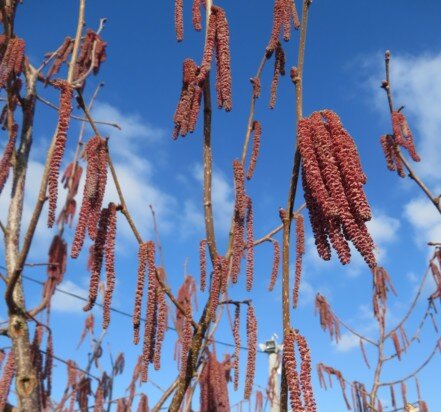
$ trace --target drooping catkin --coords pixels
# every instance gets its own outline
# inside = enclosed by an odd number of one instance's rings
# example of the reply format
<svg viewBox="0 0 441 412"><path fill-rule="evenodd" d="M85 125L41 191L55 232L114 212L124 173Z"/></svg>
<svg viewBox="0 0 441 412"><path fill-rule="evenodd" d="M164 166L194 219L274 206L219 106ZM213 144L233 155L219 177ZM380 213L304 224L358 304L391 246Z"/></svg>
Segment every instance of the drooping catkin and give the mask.
<svg viewBox="0 0 441 412"><path fill-rule="evenodd" d="M293 411L305 412L302 402L301 395L302 391L300 383L300 377L297 371L297 364L295 356L295 340L296 336L294 331L291 328L285 336L283 344L283 361L285 368L286 379L288 387L291 407Z"/></svg>
<svg viewBox="0 0 441 412"><path fill-rule="evenodd" d="M143 371L142 378L143 382L147 382L148 364L153 362L156 333L157 321L157 295L156 291L158 282L156 278L155 251L155 245L152 241L148 242L149 247L147 249L147 257L148 287L147 285L148 292L146 316L144 333L143 354Z"/></svg>
<svg viewBox="0 0 441 412"><path fill-rule="evenodd" d="M390 335L393 343L396 354L399 360L401 360L401 356L402 350L398 337L395 331L392 331Z"/></svg>
<svg viewBox="0 0 441 412"><path fill-rule="evenodd" d="M156 294L157 292L157 300L158 304L157 315L157 328L153 362L155 370L159 370L160 368L161 353L162 345L168 325L168 309L167 304L165 298L165 293L162 287L158 283ZM157 267L157 276L163 281L165 281L165 270L161 267Z"/></svg>
<svg viewBox="0 0 441 412"><path fill-rule="evenodd" d="M246 325L247 333L247 340L248 352L245 383L244 399L249 400L250 398L253 386L255 371L255 367L257 348L257 320L255 315L254 308L250 303L247 310L247 321Z"/></svg>
<svg viewBox="0 0 441 412"><path fill-rule="evenodd" d="M201 0L193 0L192 11L192 20L193 26L195 30L199 31L202 29L201 20L201 9L200 11L201 5Z"/></svg>
<svg viewBox="0 0 441 412"><path fill-rule="evenodd" d="M48 72L46 76L46 81L47 83L50 79L52 77L58 73L62 65L68 58L73 49L74 42L71 37L67 36L60 47L57 50L56 55L53 61L53 63Z"/></svg>
<svg viewBox="0 0 441 412"><path fill-rule="evenodd" d="M299 294L301 278L302 266L302 262L303 256L305 252L305 241L304 220L302 215L299 214L295 216L296 224L296 250L295 273L295 279L293 295L293 307L296 308L298 303Z"/></svg>
<svg viewBox="0 0 441 412"><path fill-rule="evenodd" d="M2 192L6 182L9 175L9 172L11 165L12 156L14 151L16 139L18 128L18 124L14 124L9 127L9 134L8 141L4 150L2 157L0 161L0 195Z"/></svg>
<svg viewBox="0 0 441 412"><path fill-rule="evenodd" d="M209 312L214 319L219 302L219 294L225 292L227 281L226 277L227 273L227 268L225 258L222 256L218 255L215 259L212 279L210 291L210 298Z"/></svg>
<svg viewBox="0 0 441 412"><path fill-rule="evenodd" d="M143 393L142 393L140 397L139 404L138 402L137 412L149 412L148 399L147 395Z"/></svg>
<svg viewBox="0 0 441 412"><path fill-rule="evenodd" d="M206 287L206 280L207 276L206 271L206 250L207 242L205 239L200 241L199 249L200 261L200 289L203 293L204 292Z"/></svg>
<svg viewBox="0 0 441 412"><path fill-rule="evenodd" d="M235 189L235 202L234 217L233 240L232 266L231 269L231 278L233 283L237 283L244 246L244 229L246 209L247 205L246 198L244 180L245 179L243 165L238 159L233 162L233 166Z"/></svg>
<svg viewBox="0 0 441 412"><path fill-rule="evenodd" d="M53 360L53 356L54 352L53 347L53 340L52 333L48 331L46 346L46 350L45 363L42 378L46 380L46 384L45 397L46 399L50 398L52 389L52 382Z"/></svg>
<svg viewBox="0 0 441 412"><path fill-rule="evenodd" d="M395 393L393 385L390 385L390 389L391 403L393 408L396 408L397 406L396 400Z"/></svg>
<svg viewBox="0 0 441 412"><path fill-rule="evenodd" d="M338 320L333 313L330 306L325 297L317 293L315 303L315 309L316 313L319 312L320 322L322 329L329 332L331 339L335 338L336 342L338 342L340 335L340 325Z"/></svg>
<svg viewBox="0 0 441 412"><path fill-rule="evenodd" d="M253 139L253 146L250 160L246 176L247 180L251 180L252 176L253 176L256 165L257 159L259 153L261 136L262 132L262 128L260 122L255 120L252 125Z"/></svg>
<svg viewBox="0 0 441 412"><path fill-rule="evenodd" d="M279 41L276 46L275 53L274 69L272 83L271 85L270 102L269 106L272 110L275 106L277 94L277 89L280 75L285 76L285 53Z"/></svg>
<svg viewBox="0 0 441 412"><path fill-rule="evenodd" d="M104 252L105 256L106 278L106 283L103 307L103 329L107 329L110 321L110 313L111 305L115 284L115 248L116 226L117 217L116 216L117 209L115 203L109 203L108 208L109 212L108 219L108 226L105 244L105 248Z"/></svg>
<svg viewBox="0 0 441 412"><path fill-rule="evenodd" d="M247 204L246 227L247 238L246 241L247 252L246 259L247 257L246 270L246 289L248 292L252 289L254 274L254 219L252 201L250 197L247 197Z"/></svg>
<svg viewBox="0 0 441 412"><path fill-rule="evenodd" d="M105 251L106 242L109 225L110 212L108 208L104 208L101 212L98 227L98 232L93 246L91 250L91 271L88 303L84 306L83 310L88 311L92 309L97 298L100 279L101 272Z"/></svg>
<svg viewBox="0 0 441 412"><path fill-rule="evenodd" d="M217 6L212 6L211 10L216 16L216 36L215 40L217 67L217 77L216 86L218 102L218 108L224 108L228 113L232 108L231 85L231 62L229 40L229 31L228 22L226 18L225 11L221 8Z"/></svg>
<svg viewBox="0 0 441 412"><path fill-rule="evenodd" d="M48 212L48 227L52 227L55 221L55 217L58 195L58 186L59 170L64 153L67 140L67 134L69 126L72 109L72 101L73 89L70 83L64 80L57 80L54 84L56 88L60 89L60 98L59 117L54 145L49 165L48 180L49 214Z"/></svg>
<svg viewBox="0 0 441 412"><path fill-rule="evenodd" d="M311 359L310 350L307 343L306 339L296 330L296 339L300 355L301 364L300 375L300 379L305 407L305 411L310 412L316 412L316 405L313 392L311 380Z"/></svg>
<svg viewBox="0 0 441 412"><path fill-rule="evenodd" d="M286 0L275 0L274 4L273 13L273 24L272 31L269 43L267 47L267 55L273 52L277 46L278 41L284 18L287 3Z"/></svg>
<svg viewBox="0 0 441 412"><path fill-rule="evenodd" d="M409 154L414 162L418 162L421 160L416 152L414 144L414 140L413 135L408 125L407 119L402 112L395 111L391 113L393 131L395 139L395 143L399 145L408 150Z"/></svg>
<svg viewBox="0 0 441 412"><path fill-rule="evenodd" d="M72 246L71 257L77 258L83 246L87 229L92 240L95 240L100 213L106 185L107 179L107 152L105 140L98 136L94 136L88 142L85 149L84 155L87 161L86 178L83 197L78 221Z"/></svg>
<svg viewBox="0 0 441 412"><path fill-rule="evenodd" d="M181 378L186 375L188 358L192 338L192 334L191 313L188 309L186 315L184 318L183 330L179 338L181 345L180 373Z"/></svg>
<svg viewBox="0 0 441 412"><path fill-rule="evenodd" d="M376 265L376 259L373 251L375 246L366 226L365 222L371 218L370 208L362 188L367 179L362 170L357 150L353 140L341 124L340 120L336 114L329 110L323 110L299 121L299 149L303 159L302 180L306 202L309 212L318 252L326 260L330 258L328 237L341 262L346 265L350 260L350 251L348 242L352 242L372 270Z"/></svg>
<svg viewBox="0 0 441 412"><path fill-rule="evenodd" d="M25 45L25 41L20 38L16 37L14 38L10 38L7 44L6 49L4 53L1 57L0 68L0 89L5 88L7 83L12 76L18 76L21 74L23 67Z"/></svg>
<svg viewBox="0 0 441 412"><path fill-rule="evenodd" d="M175 9L174 13L175 27L177 41L179 42L183 40L184 27L183 18L183 0L175 0Z"/></svg>
<svg viewBox="0 0 441 412"><path fill-rule="evenodd" d="M407 404L407 390L406 383L403 381L402 380L400 385L401 387L401 393L403 402L403 406L404 408Z"/></svg>
<svg viewBox="0 0 441 412"><path fill-rule="evenodd" d="M3 368L2 374L0 380L0 410L4 410L8 396L12 380L14 376L15 372L15 365L14 354L12 350L8 354L6 362Z"/></svg>
<svg viewBox="0 0 441 412"><path fill-rule="evenodd" d="M273 261L273 265L271 273L270 283L268 288L270 292L271 291L272 291L275 285L275 283L277 279L279 269L280 257L280 246L277 240L273 239L271 239L271 244L272 242L274 252Z"/></svg>
<svg viewBox="0 0 441 412"><path fill-rule="evenodd" d="M84 324L84 325L77 348L78 349L81 345L86 337L87 333L89 333L92 339L94 332L94 316L92 312L86 317Z"/></svg>
<svg viewBox="0 0 441 412"><path fill-rule="evenodd" d="M189 132L193 132L195 127L200 107L200 103L202 91L202 85L196 83L196 77L199 72L199 68L192 59L185 59L183 63L183 77L181 93L178 105L175 112L173 120L175 124L173 135L174 140L180 135L184 136Z"/></svg>
<svg viewBox="0 0 441 412"><path fill-rule="evenodd" d="M207 33L202 61L200 66L200 70L197 77L196 82L200 85L206 78L207 74L210 70L213 57L213 54L216 43L217 17L217 13L211 12L208 23Z"/></svg>
<svg viewBox="0 0 441 412"><path fill-rule="evenodd" d="M233 335L235 344L234 355L234 388L235 392L238 388L239 380L239 374L240 352L240 304L237 304L235 308L234 320L233 329Z"/></svg>
<svg viewBox="0 0 441 412"><path fill-rule="evenodd" d="M64 274L66 270L67 252L67 244L60 235L55 235L51 243L48 254L48 258L47 273L49 279L52 279L55 285L58 285L62 282Z"/></svg>

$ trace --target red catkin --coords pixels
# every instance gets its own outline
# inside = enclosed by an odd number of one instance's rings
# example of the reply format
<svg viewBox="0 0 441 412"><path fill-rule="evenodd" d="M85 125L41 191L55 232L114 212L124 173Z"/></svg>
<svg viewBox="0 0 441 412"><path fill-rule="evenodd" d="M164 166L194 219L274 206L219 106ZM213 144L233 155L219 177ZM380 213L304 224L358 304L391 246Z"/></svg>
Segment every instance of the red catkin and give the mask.
<svg viewBox="0 0 441 412"><path fill-rule="evenodd" d="M6 362L3 368L2 375L0 379L0 410L4 410L9 392L12 380L14 376L15 372L15 364L13 351L9 351Z"/></svg>
<svg viewBox="0 0 441 412"><path fill-rule="evenodd" d="M162 345L168 325L168 311L167 304L165 298L165 294L159 283L156 291L157 295L156 299L158 303L157 316L157 327L153 361L155 370L159 370L160 368L161 353ZM158 277L163 281L165 281L165 272L163 268L157 267L157 273Z"/></svg>
<svg viewBox="0 0 441 412"><path fill-rule="evenodd" d="M246 325L247 333L247 340L248 352L245 383L244 399L249 400L250 398L253 386L255 371L255 367L257 348L257 319L256 319L253 306L250 303L247 310L247 321Z"/></svg>
<svg viewBox="0 0 441 412"><path fill-rule="evenodd" d="M247 238L246 243L247 250L246 281L246 289L248 292L252 289L254 273L254 223L252 202L251 198L247 196L247 204L246 227Z"/></svg>
<svg viewBox="0 0 441 412"><path fill-rule="evenodd" d="M115 248L116 226L116 205L113 203L109 203L108 208L109 212L108 221L108 226L104 252L105 256L106 274L106 285L103 306L103 329L107 329L110 321L110 312L113 293L115 285Z"/></svg>
<svg viewBox="0 0 441 412"><path fill-rule="evenodd" d="M201 9L200 11L201 5L201 0L193 0L192 13L192 18L193 26L195 30L199 31L202 29L201 20Z"/></svg>
<svg viewBox="0 0 441 412"><path fill-rule="evenodd" d="M107 179L107 152L105 140L99 136L95 136L89 140L86 146L84 155L87 161L86 178L83 197L77 226L72 246L71 257L77 258L83 246L87 229L92 240L95 240L100 213L106 185Z"/></svg>
<svg viewBox="0 0 441 412"><path fill-rule="evenodd" d="M91 272L89 290L89 297L88 302L83 309L84 311L88 311L92 309L97 298L100 278L101 270L104 258L107 235L109 226L109 217L110 215L108 207L101 210L98 232L95 242L90 252L90 261L91 265L90 268Z"/></svg>
<svg viewBox="0 0 441 412"><path fill-rule="evenodd" d="M414 140L413 135L408 125L407 119L402 112L395 111L391 113L393 131L395 139L395 143L399 145L408 150L410 156L415 162L419 162L421 160L416 152L414 144Z"/></svg>
<svg viewBox="0 0 441 412"><path fill-rule="evenodd" d="M277 89L280 75L285 75L285 53L279 41L276 46L275 53L274 72L271 86L270 101L269 107L272 109L275 107L277 93Z"/></svg>
<svg viewBox="0 0 441 412"><path fill-rule="evenodd" d="M322 329L329 332L331 339L335 337L336 342L338 342L340 335L340 326L338 320L333 313L330 306L325 297L319 294L316 295L315 306L316 314L318 311L320 318L320 322Z"/></svg>
<svg viewBox="0 0 441 412"><path fill-rule="evenodd" d="M301 362L300 379L305 407L305 411L310 412L316 412L316 405L313 392L311 380L311 357L309 348L306 340L296 329L296 339L300 355Z"/></svg>
<svg viewBox="0 0 441 412"><path fill-rule="evenodd" d="M175 11L174 13L176 37L179 42L183 40L183 34L184 30L183 21L183 0L175 0Z"/></svg>
<svg viewBox="0 0 441 412"><path fill-rule="evenodd" d="M234 390L238 390L239 378L239 372L240 350L240 304L237 304L235 308L234 322L233 329L233 335L235 344L234 357Z"/></svg>
<svg viewBox="0 0 441 412"><path fill-rule="evenodd" d="M133 316L134 338L134 344L139 344L139 331L141 315L141 308L145 282L145 275L147 264L148 250L151 246L151 241L139 245L138 254L138 263L137 282L135 298L135 303Z"/></svg>
<svg viewBox="0 0 441 412"><path fill-rule="evenodd" d="M254 121L252 126L253 136L253 146L250 161L247 172L246 177L250 181L252 177L253 176L256 165L257 159L259 153L261 136L262 132L262 128L260 122L258 121Z"/></svg>
<svg viewBox="0 0 441 412"><path fill-rule="evenodd" d="M5 88L8 81L12 76L18 76L21 74L23 67L25 44L25 40L18 38L12 38L8 41L5 52L1 58L0 67L0 88Z"/></svg>
<svg viewBox="0 0 441 412"><path fill-rule="evenodd" d="M217 77L216 86L218 101L218 108L224 108L227 112L232 109L231 86L231 62L229 40L229 29L226 17L225 12L222 8L216 6L212 6L211 10L216 16L216 35L215 42L217 66Z"/></svg>
<svg viewBox="0 0 441 412"><path fill-rule="evenodd" d="M271 273L270 283L268 288L270 292L271 291L272 291L275 285L275 283L277 279L279 269L280 257L280 246L276 239L271 239L271 242L273 245L274 254L273 259L273 265Z"/></svg>
<svg viewBox="0 0 441 412"><path fill-rule="evenodd" d="M207 276L206 271L206 250L207 242L205 239L200 242L199 248L200 260L200 289L203 293L204 292L206 287L206 280Z"/></svg>
<svg viewBox="0 0 441 412"><path fill-rule="evenodd" d="M300 379L299 375L297 371L297 364L295 356L295 345L296 335L293 330L289 330L284 339L283 361L285 367L286 379L289 391L290 400L291 408L295 411L301 412L305 412L302 402L301 397L302 390L300 384Z"/></svg>
<svg viewBox="0 0 441 412"><path fill-rule="evenodd" d="M64 153L67 140L67 134L69 126L72 109L72 103L73 87L66 81L62 80L58 80L53 84L60 89L60 100L59 117L54 145L49 165L48 182L49 205L48 226L52 227L55 221L55 214L58 196L58 186L59 170Z"/></svg>
<svg viewBox="0 0 441 412"><path fill-rule="evenodd" d="M8 177L11 164L11 161L15 146L16 139L18 128L18 124L12 124L9 130L9 135L8 142L4 150L3 155L0 161L0 195L2 192Z"/></svg>
<svg viewBox="0 0 441 412"><path fill-rule="evenodd" d="M302 215L296 215L295 219L296 221L296 251L295 274L295 280L293 294L293 307L296 308L298 304L299 293L300 287L302 267L302 259L305 252L305 241L304 220Z"/></svg>

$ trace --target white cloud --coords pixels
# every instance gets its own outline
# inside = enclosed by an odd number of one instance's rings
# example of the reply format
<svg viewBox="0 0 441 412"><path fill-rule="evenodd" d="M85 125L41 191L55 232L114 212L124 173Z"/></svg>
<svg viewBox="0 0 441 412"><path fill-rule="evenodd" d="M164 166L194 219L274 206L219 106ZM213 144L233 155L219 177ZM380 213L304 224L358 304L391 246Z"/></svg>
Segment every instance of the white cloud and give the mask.
<svg viewBox="0 0 441 412"><path fill-rule="evenodd" d="M85 302L73 296L60 292L61 291L56 291L51 302L51 309L55 311L67 313L82 313ZM88 298L88 293L87 289L81 287L69 280L65 280L60 284L59 289L72 294L80 296L86 299Z"/></svg>
<svg viewBox="0 0 441 412"><path fill-rule="evenodd" d="M347 332L347 333L342 334L339 339L338 343L334 342L335 348L338 352L346 352L351 350L357 347L359 347L360 343L359 344L360 340L356 335Z"/></svg>
<svg viewBox="0 0 441 412"><path fill-rule="evenodd" d="M416 233L415 240L416 244L423 247L430 241L441 242L441 220L438 212L428 199L422 197L413 199L405 205L404 212L405 217L413 227Z"/></svg>

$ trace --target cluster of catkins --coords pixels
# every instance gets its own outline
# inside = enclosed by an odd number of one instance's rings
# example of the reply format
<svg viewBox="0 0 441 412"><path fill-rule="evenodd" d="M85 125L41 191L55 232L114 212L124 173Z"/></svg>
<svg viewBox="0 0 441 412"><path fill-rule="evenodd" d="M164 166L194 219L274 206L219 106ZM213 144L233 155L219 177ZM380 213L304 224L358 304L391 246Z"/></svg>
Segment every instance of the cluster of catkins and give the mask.
<svg viewBox="0 0 441 412"><path fill-rule="evenodd" d="M3 33L0 37L0 89L5 88L8 82L11 78L18 77L22 73L25 56L24 54L25 46L25 42L23 39L16 37L8 39Z"/></svg>
<svg viewBox="0 0 441 412"><path fill-rule="evenodd" d="M173 136L176 139L179 135L184 136L189 132L193 132L195 127L200 108L201 100L204 84L210 71L214 54L216 57L216 86L218 107L230 111L232 107L231 94L231 69L229 41L229 31L228 24L224 10L217 6L212 6L208 24L207 35L203 57L200 67L191 59L184 60L183 69L183 84L180 99L174 117L175 126Z"/></svg>
<svg viewBox="0 0 441 412"><path fill-rule="evenodd" d="M415 149L413 135L408 125L407 119L401 111L393 111L391 115L393 130L393 135L384 135L379 139L385 156L388 170L395 171L401 177L406 177L403 168L403 163L397 148L397 145L407 150L413 161L418 162L421 160Z"/></svg>
<svg viewBox="0 0 441 412"><path fill-rule="evenodd" d="M97 234L97 230L107 179L107 154L106 141L97 134L87 142L83 155L87 162L86 178L81 208L73 242L71 254L72 258L78 257L83 245L87 231L91 239L95 241Z"/></svg>
<svg viewBox="0 0 441 412"><path fill-rule="evenodd" d="M351 256L348 242L351 241L362 256L370 268L374 268L376 264L374 253L374 243L367 229L365 222L371 219L371 210L362 187L366 182L366 177L362 170L357 149L352 138L342 125L338 116L330 110L324 110L320 112L314 112L311 116L299 120L298 127L298 144L302 159L302 180L305 200L308 210L318 252L323 259L329 260L331 256L331 243L343 265L349 263Z"/></svg>
<svg viewBox="0 0 441 412"><path fill-rule="evenodd" d="M78 192L80 180L82 175L83 169L77 162L73 163L72 161L66 168L61 180L64 189L67 189L68 192L65 206L61 212L57 220L58 225L60 223L67 224L70 226L72 225L74 216L76 211L76 202L75 198Z"/></svg>
<svg viewBox="0 0 441 412"><path fill-rule="evenodd" d="M108 207L101 210L98 224L98 228L94 244L90 248L88 265L91 272L90 281L88 302L84 308L85 312L91 310L96 302L99 287L101 271L104 259L105 257L106 281L103 308L103 328L106 329L110 321L110 312L111 304L115 283L115 271L114 267L115 251L116 221L117 206L113 203L109 203Z"/></svg>
<svg viewBox="0 0 441 412"><path fill-rule="evenodd" d="M234 230L232 242L231 275L231 279L233 283L237 283L240 271L241 261L244 251L245 247L247 251L246 284L246 288L249 292L252 288L254 273L254 223L252 203L251 198L245 194L245 174L243 164L238 160L233 161L233 169L235 188ZM244 240L245 234L246 227L246 241Z"/></svg>
<svg viewBox="0 0 441 412"><path fill-rule="evenodd" d="M289 391L291 407L293 411L306 412L316 412L316 406L311 383L311 362L310 351L305 338L296 330L291 329L286 335L284 339L283 362L285 366L287 383ZM298 349L300 357L300 374L297 370L297 362L295 352L296 344Z"/></svg>
<svg viewBox="0 0 441 412"><path fill-rule="evenodd" d="M167 305L165 299L164 291L159 282L165 280L165 271L161 268L155 266L155 245L153 241L148 241L140 245L138 255L138 272L135 303L133 318L134 334L134 343L138 345L140 337L139 333L141 318L141 305L144 292L145 278L145 273L147 268L147 307L145 320L144 337L142 357L143 362L142 367L142 382L148 381L148 365L153 362L155 370L160 369L160 357L162 345L167 327Z"/></svg>
<svg viewBox="0 0 441 412"><path fill-rule="evenodd" d="M291 18L295 29L299 29L300 25L296 8L295 1L293 0L275 0L273 12L273 26L270 40L267 49L270 52L276 49L280 34L283 29L283 38L286 42L290 39L291 33Z"/></svg>
<svg viewBox="0 0 441 412"><path fill-rule="evenodd" d="M230 363L228 357L224 362L219 362L216 358L215 353L209 352L207 354L207 359L199 378L200 392L200 411L214 411L225 412L230 411L230 406L228 392L228 382L227 378L229 374Z"/></svg>

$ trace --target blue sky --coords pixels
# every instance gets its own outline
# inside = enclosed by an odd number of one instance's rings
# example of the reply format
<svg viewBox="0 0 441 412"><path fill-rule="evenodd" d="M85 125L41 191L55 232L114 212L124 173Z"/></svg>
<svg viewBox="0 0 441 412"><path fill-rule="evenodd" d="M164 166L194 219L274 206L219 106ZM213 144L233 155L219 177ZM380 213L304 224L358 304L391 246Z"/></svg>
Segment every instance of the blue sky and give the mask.
<svg viewBox="0 0 441 412"><path fill-rule="evenodd" d="M409 178L402 180L387 170L379 143L380 135L390 132L387 101L379 85L384 77L383 55L386 48L392 51L392 84L396 106L404 105L423 163L414 166L435 193L441 193L441 179L438 172L441 159L441 2L434 0L424 2L402 1L314 1L311 7L306 50L304 86L304 114L327 107L337 112L356 141L368 180L366 191L375 215L370 227L378 248L380 262L388 269L400 298L390 300L390 321L396 320L404 313L427 266L430 253L425 243L441 240L441 218ZM101 16L109 18L102 37L109 43L106 62L97 77L88 81L87 93L89 97L98 81L106 82L93 111L96 119L120 123L122 131L102 127L102 133L110 136L110 148L130 208L145 239L153 238L149 204L153 205L157 214L167 273L173 290L177 291L186 270L198 279L198 242L204 237L201 182L202 134L200 121L194 134L172 142L173 114L179 97L182 59L190 57L200 62L204 36L192 30L190 1L185 2L185 42L176 43L173 22L173 2L112 2L98 0L87 5L86 24L96 29ZM246 127L251 89L248 79L254 75L270 35L273 2L244 0L238 2L220 1L230 22L233 84L233 112L213 111L213 142L214 164L213 199L220 250L224 250L233 202L231 163L240 155ZM340 317L364 333L376 336L371 309L371 274L357 254L350 265L343 268L334 257L330 263L320 261L315 253L308 223L304 276L299 309L292 313L293 325L307 335L314 363L323 362L343 371L345 378L370 383L372 372L366 370L358 348L358 341L344 333L340 345L331 344L314 314L313 299L317 292L324 294ZM275 110L268 109L272 61L266 67L262 81L262 95L257 104L255 117L263 124L261 152L253 180L246 186L255 205L256 238L279 225L278 208L286 204L294 143L295 95L289 76L281 78ZM45 52L56 49L66 35L75 34L76 2L41 1L21 4L17 17L16 34L26 39L31 63L38 64ZM272 245L264 244L256 250L255 286L250 296L242 282L231 288L232 298L253 298L259 321L259 342L281 333L280 281L272 294L267 291L272 261ZM55 353L62 358L74 358L81 364L86 364L88 347L75 350L86 314L81 311L82 303L59 294L55 296L52 320L55 333ZM136 271L136 243L122 217L118 221L117 287L113 306L132 312ZM43 160L56 123L56 112L40 104L37 109L34 149L31 159L25 215L28 221L37 192ZM131 321L114 313L103 347L115 356L120 350L126 353L126 376L120 379L114 396L122 396L141 348L132 346ZM429 324L424 327L422 343L411 348L404 361L385 369L385 380L395 380L412 371L430 352L436 337ZM88 281L85 250L76 263L69 261L69 270L61 288L86 296ZM433 411L441 406L435 383L439 378L439 357L421 373L422 394ZM172 358L175 333L169 330L163 353L164 369L150 377L163 388L175 376L176 364ZM314 369L314 385L319 412L333 412L345 409L339 390L320 390ZM44 227L44 215L30 257L33 262L44 261L53 234ZM267 386L267 356L259 353L255 384ZM64 164L71 161L79 129L79 122L72 122ZM411 336L426 307L424 297L406 326ZM56 364L54 391L59 395L64 388L65 366ZM297 33L285 47L288 68L295 64ZM29 305L37 303L42 288L25 281ZM233 342L227 323L223 321L216 336L220 341ZM143 386L153 405L161 394L151 383ZM9 188L0 197L0 218L4 220ZM41 88L40 94L55 102L58 96L50 90ZM229 391L232 405L241 400L243 387L236 393ZM26 272L38 280L46 277L40 268ZM109 201L117 199L114 187L110 184L105 195ZM218 354L226 353L229 348L218 345ZM410 382L409 399L416 392ZM389 405L387 393L379 396ZM0 316L5 319L5 308L1 306Z"/></svg>

